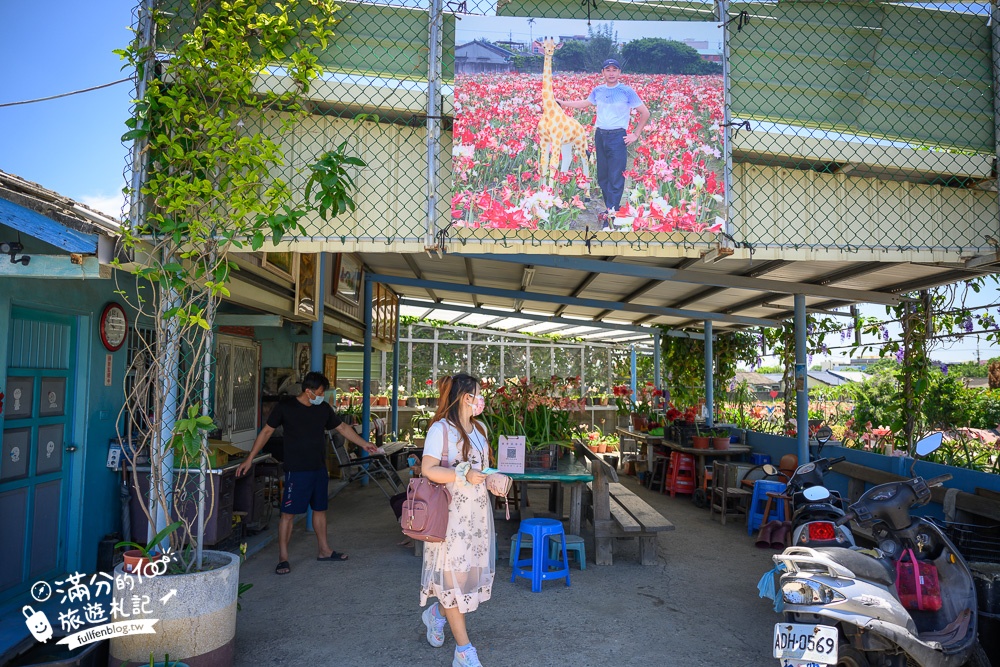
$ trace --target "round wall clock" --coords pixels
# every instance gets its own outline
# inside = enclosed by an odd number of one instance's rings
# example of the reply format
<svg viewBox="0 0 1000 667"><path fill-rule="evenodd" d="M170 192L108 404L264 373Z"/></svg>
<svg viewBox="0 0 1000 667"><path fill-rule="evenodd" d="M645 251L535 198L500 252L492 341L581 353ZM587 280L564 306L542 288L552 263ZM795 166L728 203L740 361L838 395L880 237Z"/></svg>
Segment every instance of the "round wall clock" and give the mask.
<svg viewBox="0 0 1000 667"><path fill-rule="evenodd" d="M103 345L110 351L116 351L121 348L124 343L128 329L127 317L122 306L113 302L104 307L100 320L100 333Z"/></svg>

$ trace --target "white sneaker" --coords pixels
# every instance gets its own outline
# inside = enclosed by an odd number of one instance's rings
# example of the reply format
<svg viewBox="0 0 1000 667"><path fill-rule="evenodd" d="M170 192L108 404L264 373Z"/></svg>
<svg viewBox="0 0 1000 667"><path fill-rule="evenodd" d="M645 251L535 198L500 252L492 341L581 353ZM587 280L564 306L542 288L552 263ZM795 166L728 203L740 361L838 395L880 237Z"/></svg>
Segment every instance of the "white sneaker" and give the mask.
<svg viewBox="0 0 1000 667"><path fill-rule="evenodd" d="M439 603L435 603L422 613L422 619L427 629L426 636L427 640L432 647L441 647L444 643L444 627L446 623L446 618L439 618L435 611ZM469 663L473 665L479 663Z"/></svg>
<svg viewBox="0 0 1000 667"><path fill-rule="evenodd" d="M452 667L483 667L482 664L479 660L475 647L471 647L464 652L459 652L456 647Z"/></svg>

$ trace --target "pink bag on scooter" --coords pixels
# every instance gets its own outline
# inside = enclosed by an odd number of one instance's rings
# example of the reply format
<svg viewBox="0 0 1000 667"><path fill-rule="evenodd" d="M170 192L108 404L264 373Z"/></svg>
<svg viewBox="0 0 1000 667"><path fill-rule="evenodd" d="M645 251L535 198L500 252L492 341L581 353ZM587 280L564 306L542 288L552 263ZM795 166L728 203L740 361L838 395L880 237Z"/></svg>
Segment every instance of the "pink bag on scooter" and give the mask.
<svg viewBox="0 0 1000 667"><path fill-rule="evenodd" d="M906 549L896 564L896 586L900 601L906 609L920 611L939 611L942 606L942 600L938 574L935 564L925 561L918 561L912 549ZM903 561L908 556L909 562Z"/></svg>

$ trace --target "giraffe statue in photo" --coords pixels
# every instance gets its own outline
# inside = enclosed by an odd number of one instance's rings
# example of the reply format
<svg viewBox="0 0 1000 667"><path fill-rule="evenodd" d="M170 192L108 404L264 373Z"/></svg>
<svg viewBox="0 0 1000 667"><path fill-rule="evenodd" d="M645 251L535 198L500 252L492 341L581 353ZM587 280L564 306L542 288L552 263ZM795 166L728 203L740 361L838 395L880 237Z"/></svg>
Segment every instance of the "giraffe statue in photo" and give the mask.
<svg viewBox="0 0 1000 667"><path fill-rule="evenodd" d="M552 60L557 44L550 36L543 41L544 65L542 81L542 114L538 126L538 134L540 150L539 173L551 187L553 183L553 169L557 163L557 155L561 156L560 171L567 172L572 161L572 152L575 148L581 159L584 173L589 181L584 195L590 198L589 165L587 151L588 133L580 123L564 111L557 103L553 93L552 78Z"/></svg>

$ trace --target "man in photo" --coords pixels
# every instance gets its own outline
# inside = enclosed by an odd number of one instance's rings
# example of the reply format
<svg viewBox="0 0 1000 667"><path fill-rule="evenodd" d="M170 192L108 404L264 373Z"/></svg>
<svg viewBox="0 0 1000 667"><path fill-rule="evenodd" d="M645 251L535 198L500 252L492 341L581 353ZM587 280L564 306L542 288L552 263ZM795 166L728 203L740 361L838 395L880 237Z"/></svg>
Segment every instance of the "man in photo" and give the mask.
<svg viewBox="0 0 1000 667"><path fill-rule="evenodd" d="M254 457L262 450L278 426L284 427L284 465L285 476L278 533L279 561L275 571L279 576L290 572L288 549L295 515L305 513L310 506L313 511L313 523L318 545L317 561L347 561L347 555L333 550L327 540L328 475L326 467L326 431L335 430L347 440L361 447L370 454L376 454L377 448L357 434L352 426L341 421L324 397L329 384L328 378L317 372L308 372L302 382L302 391L298 396L282 400L269 414L266 423L257 436L247 458L236 470L237 478L244 475L250 470Z"/></svg>
<svg viewBox="0 0 1000 667"><path fill-rule="evenodd" d="M602 192L605 208L597 217L604 228L610 227L610 218L614 216L620 204L624 191L628 152L627 147L637 141L650 117L650 111L632 88L620 82L621 66L618 60L609 57L602 64L603 84L594 88L585 100L556 100L563 107L573 109L584 109L594 106L597 110L594 139L597 164L597 179ZM638 120L633 132L627 132L632 109L638 110Z"/></svg>

